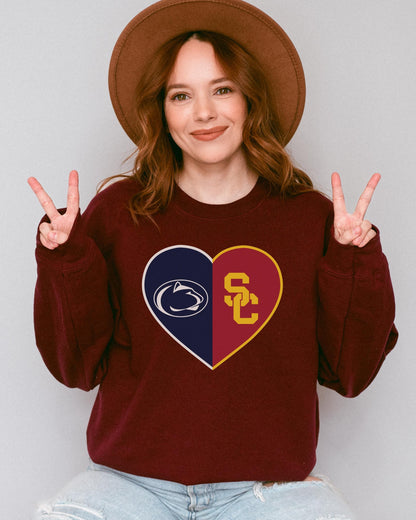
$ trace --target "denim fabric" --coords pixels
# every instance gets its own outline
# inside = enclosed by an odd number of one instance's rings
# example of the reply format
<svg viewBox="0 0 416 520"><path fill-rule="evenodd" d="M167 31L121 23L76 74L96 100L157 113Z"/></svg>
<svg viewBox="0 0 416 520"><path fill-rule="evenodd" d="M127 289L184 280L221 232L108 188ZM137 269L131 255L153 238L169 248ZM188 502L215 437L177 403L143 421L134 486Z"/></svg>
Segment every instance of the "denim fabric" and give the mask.
<svg viewBox="0 0 416 520"><path fill-rule="evenodd" d="M284 483L267 486L260 482L230 482L187 486L173 482L141 477L119 472L103 466L91 463L87 471L77 476L51 501L40 506L36 516L37 520L235 520L348 520L355 518L341 496L327 480Z"/></svg>

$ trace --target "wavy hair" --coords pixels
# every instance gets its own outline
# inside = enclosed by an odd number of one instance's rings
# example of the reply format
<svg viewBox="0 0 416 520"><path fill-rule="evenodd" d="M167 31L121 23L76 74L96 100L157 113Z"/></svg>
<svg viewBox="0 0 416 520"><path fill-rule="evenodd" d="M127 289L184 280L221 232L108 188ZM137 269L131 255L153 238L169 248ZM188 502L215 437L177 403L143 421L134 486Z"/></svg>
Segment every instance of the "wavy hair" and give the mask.
<svg viewBox="0 0 416 520"><path fill-rule="evenodd" d="M313 190L313 184L308 175L294 166L283 145L283 139L278 116L270 102L270 87L258 62L235 41L221 34L208 31L200 31L181 34L165 43L156 53L137 86L135 96L135 105L137 149L130 157L135 156L134 165L129 175L121 175L135 178L139 182L140 189L129 202L129 210L136 224L140 216L152 217L155 213L165 210L172 197L175 178L183 166L182 152L168 133L164 112L164 104L168 80L178 54L183 44L192 38L211 44L219 63L228 77L238 86L246 99L248 115L243 128L243 142L242 147L249 167L268 182L270 193L277 194L283 197L291 197L300 193ZM117 176L104 180L101 187L109 180Z"/></svg>

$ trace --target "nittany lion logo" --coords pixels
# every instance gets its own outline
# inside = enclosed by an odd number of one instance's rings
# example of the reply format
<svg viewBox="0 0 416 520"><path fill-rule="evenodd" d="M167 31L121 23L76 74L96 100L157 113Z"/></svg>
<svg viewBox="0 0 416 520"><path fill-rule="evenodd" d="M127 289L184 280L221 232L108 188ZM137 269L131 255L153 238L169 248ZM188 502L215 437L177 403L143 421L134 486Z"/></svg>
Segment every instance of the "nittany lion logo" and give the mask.
<svg viewBox="0 0 416 520"><path fill-rule="evenodd" d="M180 279L166 282L157 288L153 297L154 304L158 310L167 315L172 317L176 317L180 318L193 316L201 312L206 306L209 300L207 292L202 285L192 281Z"/></svg>

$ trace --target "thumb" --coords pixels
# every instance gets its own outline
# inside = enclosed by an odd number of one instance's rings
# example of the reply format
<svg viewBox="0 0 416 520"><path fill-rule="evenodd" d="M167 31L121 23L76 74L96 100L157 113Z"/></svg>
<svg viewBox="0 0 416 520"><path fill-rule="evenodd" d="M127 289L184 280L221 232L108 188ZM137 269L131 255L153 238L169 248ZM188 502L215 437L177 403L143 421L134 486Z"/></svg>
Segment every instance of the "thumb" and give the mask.
<svg viewBox="0 0 416 520"><path fill-rule="evenodd" d="M64 243L68 240L69 235L66 233L62 231L54 230L52 230L48 233L47 238L48 240L58 245L60 245Z"/></svg>

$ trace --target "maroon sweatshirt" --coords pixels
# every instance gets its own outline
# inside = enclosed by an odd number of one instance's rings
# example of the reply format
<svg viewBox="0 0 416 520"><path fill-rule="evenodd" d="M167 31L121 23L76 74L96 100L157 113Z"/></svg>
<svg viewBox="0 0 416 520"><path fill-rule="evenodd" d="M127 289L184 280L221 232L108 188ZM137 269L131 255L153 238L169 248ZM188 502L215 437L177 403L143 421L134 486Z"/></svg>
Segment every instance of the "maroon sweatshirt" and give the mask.
<svg viewBox="0 0 416 520"><path fill-rule="evenodd" d="M167 210L155 216L156 224L144 219L135 226L125 205L138 186L133 180L123 180L108 187L94 198L83 215L78 217L68 242L51 252L37 242L38 279L35 294L35 328L38 347L49 370L62 384L87 390L100 385L88 428L88 450L93 461L132 474L190 484L226 481L258 480L285 481L304 479L314 467L318 430L317 381L347 396L355 396L369 385L398 338L394 323L394 300L387 262L382 252L378 234L364 249L339 244L332 236L332 202L314 191L286 200L268 195L264 182L260 180L247 196L231 204L213 205L197 202L178 188Z"/></svg>

